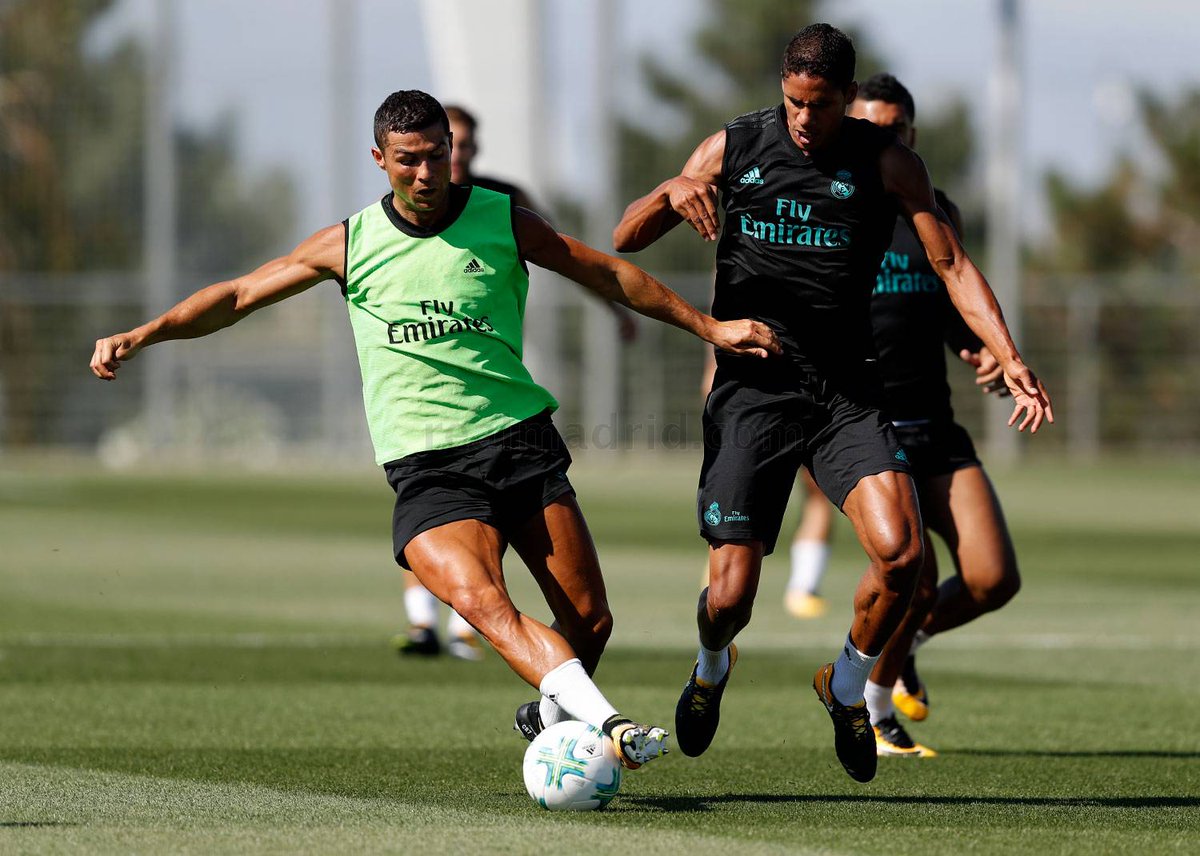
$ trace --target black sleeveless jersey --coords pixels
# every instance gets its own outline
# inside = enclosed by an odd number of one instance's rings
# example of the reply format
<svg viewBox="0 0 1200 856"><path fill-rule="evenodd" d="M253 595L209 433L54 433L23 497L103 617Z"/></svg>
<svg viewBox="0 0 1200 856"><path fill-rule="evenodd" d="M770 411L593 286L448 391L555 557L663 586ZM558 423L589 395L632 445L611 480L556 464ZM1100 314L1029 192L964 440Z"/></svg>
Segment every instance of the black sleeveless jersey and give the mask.
<svg viewBox="0 0 1200 856"><path fill-rule="evenodd" d="M827 378L857 376L873 353L869 311L870 298L882 256L890 241L897 210L883 188L879 155L895 138L892 133L863 120L844 118L839 137L827 150L810 157L800 150L788 132L783 104L736 118L727 125L720 189L724 220L717 250L717 269L713 315L720 320L754 318L773 327L789 360ZM731 359L720 353L718 361Z"/></svg>
<svg viewBox="0 0 1200 856"><path fill-rule="evenodd" d="M890 246L878 271L870 308L873 337L885 390L885 414L894 421L953 419L944 348L978 350L981 344L953 305L943 282L933 269L923 247L904 218L897 216ZM948 198L938 189L935 193L938 204L945 210L949 208Z"/></svg>

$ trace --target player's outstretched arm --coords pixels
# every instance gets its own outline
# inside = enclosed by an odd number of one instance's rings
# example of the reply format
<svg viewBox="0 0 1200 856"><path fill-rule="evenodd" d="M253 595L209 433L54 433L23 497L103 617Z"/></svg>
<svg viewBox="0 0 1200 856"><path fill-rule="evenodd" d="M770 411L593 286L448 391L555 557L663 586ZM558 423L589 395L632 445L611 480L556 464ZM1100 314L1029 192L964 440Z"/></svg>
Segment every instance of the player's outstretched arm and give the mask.
<svg viewBox="0 0 1200 856"><path fill-rule="evenodd" d="M715 241L719 235L717 183L720 179L725 145L725 131L722 130L701 142L687 161L681 174L665 181L648 194L630 203L613 233L614 248L619 252L634 252L649 246L684 220L707 241Z"/></svg>
<svg viewBox="0 0 1200 856"><path fill-rule="evenodd" d="M1042 383L1023 361L1012 339L995 296L983 275L966 254L953 227L936 203L927 171L918 156L902 144L896 143L884 150L881 163L885 187L898 201L900 208L924 247L931 264L945 282L952 301L970 328L981 340L1003 369L1006 384L1013 396L1015 407L1008 423L1023 431L1028 426L1034 434L1044 421L1054 422L1050 398Z"/></svg>
<svg viewBox="0 0 1200 856"><path fill-rule="evenodd" d="M163 341L201 337L231 325L255 310L295 295L324 280L344 276L345 226L339 224L319 231L304 241L289 254L266 263L253 272L232 280L216 283L199 290L157 318L132 330L97 340L90 368L99 379L113 380L121 363L134 357L141 349Z"/></svg>
<svg viewBox="0 0 1200 856"><path fill-rule="evenodd" d="M516 209L514 224L522 258L575 281L604 299L621 304L643 315L681 328L731 353L764 357L782 352L774 331L760 322L745 320L721 322L697 310L666 286L636 266L600 252L573 238L558 233L537 215L524 209Z"/></svg>

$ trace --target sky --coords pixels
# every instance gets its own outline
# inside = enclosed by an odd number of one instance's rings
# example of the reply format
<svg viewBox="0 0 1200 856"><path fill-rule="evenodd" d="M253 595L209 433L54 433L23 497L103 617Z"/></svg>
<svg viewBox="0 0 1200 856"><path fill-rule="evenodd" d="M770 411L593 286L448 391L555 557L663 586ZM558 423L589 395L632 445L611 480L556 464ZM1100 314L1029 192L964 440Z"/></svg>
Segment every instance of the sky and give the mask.
<svg viewBox="0 0 1200 856"><path fill-rule="evenodd" d="M395 88L432 88L433 78L424 41L419 0L355 0L353 92L333 92L328 32L331 14L344 14L351 0L175 0L177 30L174 90L178 120L199 127L230 113L236 120L238 146L250 166L283 166L295 175L301 198L297 219L297 237L346 216L345 205L361 207L387 190L369 155L371 117L380 100ZM1051 167L1087 183L1101 179L1120 150L1142 157L1146 148L1133 123L1132 91L1147 86L1164 97L1200 82L1194 35L1200 32L1200 3L1193 0L1027 0L1022 4L1024 88L1021 135L1026 171L1023 187L1031 199L1028 229L1037 230L1046 220L1038 176ZM546 133L552 155L539 176L566 194L586 198L597 191L592 139L597 118L587 96L597 74L589 36L602 9L617 14L616 38L608 64L622 110L643 115L654 109L638 83L637 58L652 50L667 62L687 62L688 32L698 24L704 5L690 0L541 0L546 38L543 54ZM965 93L977 108L976 127L986 134L985 95L995 45L994 0L840 0L825 4L824 13L834 25L854 25L914 93L920 109L934 109L955 92ZM153 0L122 0L96 41L99 46L128 32L147 33ZM529 129L485 127L479 168L521 179L487 157L487 134L528 133ZM466 33L464 50L503 51L484 33ZM336 107L362 130L342 133L327 120Z"/></svg>

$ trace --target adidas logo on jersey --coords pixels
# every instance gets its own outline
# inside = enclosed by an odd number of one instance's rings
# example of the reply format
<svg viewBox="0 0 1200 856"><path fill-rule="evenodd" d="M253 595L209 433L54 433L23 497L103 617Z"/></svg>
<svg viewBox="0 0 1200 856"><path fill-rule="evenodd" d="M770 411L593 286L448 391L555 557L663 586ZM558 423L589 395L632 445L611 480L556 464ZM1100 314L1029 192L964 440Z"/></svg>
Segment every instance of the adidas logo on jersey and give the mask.
<svg viewBox="0 0 1200 856"><path fill-rule="evenodd" d="M755 184L762 185L764 182L760 172L760 168L756 165L741 177L740 183L745 185L750 184Z"/></svg>
<svg viewBox="0 0 1200 856"><path fill-rule="evenodd" d="M470 262L464 267L463 272L464 274L473 275L481 275L486 273L485 269L476 258L472 258Z"/></svg>

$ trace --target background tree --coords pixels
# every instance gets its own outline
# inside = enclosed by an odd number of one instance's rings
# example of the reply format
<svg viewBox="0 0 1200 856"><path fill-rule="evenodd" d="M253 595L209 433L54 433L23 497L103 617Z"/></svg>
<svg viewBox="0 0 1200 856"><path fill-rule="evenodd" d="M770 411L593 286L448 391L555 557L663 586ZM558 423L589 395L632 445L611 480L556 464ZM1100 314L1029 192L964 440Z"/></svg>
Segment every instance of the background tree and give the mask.
<svg viewBox="0 0 1200 856"><path fill-rule="evenodd" d="M76 349L46 347L81 333L84 300L30 301L29 273L63 275L102 271L140 271L143 227L144 52L131 38L100 54L89 38L115 4L114 0L8 0L0 5L0 278L0 376L4 405L3 442L19 446L52 435L53 406L63 387L53 380L78 369ZM276 249L290 230L291 184L281 171L249 178L238 169L231 124L228 120L212 131L177 129L179 184L179 261L190 278L217 275L242 268L266 249ZM137 276L129 278L130 294L141 293ZM42 278L37 288L45 290L52 281Z"/></svg>
<svg viewBox="0 0 1200 856"><path fill-rule="evenodd" d="M1200 428L1192 391L1200 382L1195 308L1160 300L1168 291L1196 293L1195 273L1200 271L1200 90L1190 90L1171 102L1146 91L1138 96L1138 121L1150 146L1142 148L1136 161L1130 155L1117 159L1109 175L1095 186L1084 185L1052 169L1044 178L1052 224L1051 239L1035 250L1031 262L1037 274L1027 290L1059 299L1069 293L1091 291L1100 304L1091 345L1098 352L1103 376L1101 434L1104 442L1132 445L1189 442ZM1044 346L1053 351L1052 337L1061 335L1061 328L1049 332Z"/></svg>

